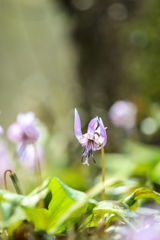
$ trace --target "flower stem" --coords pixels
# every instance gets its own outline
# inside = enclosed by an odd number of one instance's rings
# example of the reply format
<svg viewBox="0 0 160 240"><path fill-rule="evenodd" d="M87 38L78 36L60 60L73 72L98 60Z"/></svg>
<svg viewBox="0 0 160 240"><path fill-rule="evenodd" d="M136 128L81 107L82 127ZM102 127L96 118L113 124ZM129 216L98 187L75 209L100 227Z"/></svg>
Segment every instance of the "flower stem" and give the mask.
<svg viewBox="0 0 160 240"><path fill-rule="evenodd" d="M4 180L5 190L8 190L7 186L6 175L9 170L10 174L12 171L9 169L7 169L4 173Z"/></svg>
<svg viewBox="0 0 160 240"><path fill-rule="evenodd" d="M37 148L35 144L34 143L35 155L35 165L37 177L37 182L39 187L42 183L42 179L40 165L40 161L39 160Z"/></svg>
<svg viewBox="0 0 160 240"><path fill-rule="evenodd" d="M23 191L21 187L21 186L16 174L12 171L13 170L8 169L4 172L4 178L5 190L7 190L7 185L6 176L7 172L10 172L10 175L9 175L11 179L15 189L17 193L18 194L23 195Z"/></svg>
<svg viewBox="0 0 160 240"><path fill-rule="evenodd" d="M36 168L37 182L39 188L42 184L42 177L41 173L40 162L37 149L36 145L34 143L35 155L35 166ZM38 206L43 208L44 206L44 202L42 198L41 201L40 199Z"/></svg>
<svg viewBox="0 0 160 240"><path fill-rule="evenodd" d="M104 148L101 149L102 159L102 186L104 186L105 180L105 159L104 152ZM102 201L106 200L105 199L105 188L103 188L102 193ZM102 216L102 221L105 222L105 218L103 213Z"/></svg>

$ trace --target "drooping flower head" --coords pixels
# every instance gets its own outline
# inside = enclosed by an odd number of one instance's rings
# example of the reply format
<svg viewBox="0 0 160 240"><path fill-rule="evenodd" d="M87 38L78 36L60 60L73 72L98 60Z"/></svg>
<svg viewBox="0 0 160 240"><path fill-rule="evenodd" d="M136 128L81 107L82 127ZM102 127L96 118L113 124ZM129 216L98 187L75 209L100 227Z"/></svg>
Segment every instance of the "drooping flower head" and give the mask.
<svg viewBox="0 0 160 240"><path fill-rule="evenodd" d="M132 129L134 127L136 119L137 108L136 107L134 104L128 101L118 101L114 103L109 110L109 116L114 126L118 127L122 127L127 130Z"/></svg>
<svg viewBox="0 0 160 240"><path fill-rule="evenodd" d="M88 160L90 156L91 155L94 162L96 162L94 156L93 158L93 153L92 151L100 150L102 147L106 145L107 139L106 131L103 123L102 119L97 117L91 120L88 126L88 128L87 133L83 134L82 135L81 128L81 123L79 115L77 109L75 109L75 118L74 129L75 135L79 142L84 148L83 153L81 160L83 163L83 158L86 157L86 161L82 164L86 164L89 165Z"/></svg>
<svg viewBox="0 0 160 240"><path fill-rule="evenodd" d="M30 112L24 114L20 114L17 116L17 120L15 123L11 124L9 128L8 129L7 135L10 141L17 143L22 143L23 146L25 146L29 144L32 144L36 142L39 136L39 132L36 130L35 125L35 118L34 113Z"/></svg>

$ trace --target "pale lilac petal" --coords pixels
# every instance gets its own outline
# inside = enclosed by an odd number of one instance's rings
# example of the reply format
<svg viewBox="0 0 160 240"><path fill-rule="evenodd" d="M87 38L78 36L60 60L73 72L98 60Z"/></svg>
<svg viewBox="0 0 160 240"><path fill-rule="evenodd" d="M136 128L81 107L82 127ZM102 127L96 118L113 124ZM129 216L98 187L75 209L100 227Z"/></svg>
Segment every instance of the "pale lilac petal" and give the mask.
<svg viewBox="0 0 160 240"><path fill-rule="evenodd" d="M26 144L31 144L35 142L36 142L39 137L39 133L35 128L33 125L31 125L27 126L24 130L23 138L23 142Z"/></svg>
<svg viewBox="0 0 160 240"><path fill-rule="evenodd" d="M103 146L105 146L107 142L107 137L106 130L103 123L102 119L100 117L99 121L100 127L100 138L97 140L100 141L100 142L100 143L103 143ZM103 140L103 142L102 142L101 141L102 141ZM103 139L104 138L104 140Z"/></svg>
<svg viewBox="0 0 160 240"><path fill-rule="evenodd" d="M107 138L101 135L100 136L98 139L99 140L96 140L97 143L102 146L102 147L106 145L107 139Z"/></svg>
<svg viewBox="0 0 160 240"><path fill-rule="evenodd" d="M32 112L27 112L29 113L19 114L18 113L17 119L17 123L18 123L22 126L26 127L26 126L34 123L35 117L34 113Z"/></svg>
<svg viewBox="0 0 160 240"><path fill-rule="evenodd" d="M81 138L79 137L82 137L81 127L81 123L79 115L77 109L75 109L75 116L74 129L75 135L78 140Z"/></svg>
<svg viewBox="0 0 160 240"><path fill-rule="evenodd" d="M99 143L94 141L92 144L92 150L95 151L99 150L103 147L99 145Z"/></svg>
<svg viewBox="0 0 160 240"><path fill-rule="evenodd" d="M24 152L26 148L26 144L22 144L24 143L20 144L17 146L17 150L16 148L18 158L20 159L24 153Z"/></svg>
<svg viewBox="0 0 160 240"><path fill-rule="evenodd" d="M13 142L21 142L22 140L23 133L21 127L18 125L20 124L14 123L8 128L7 135L8 139Z"/></svg>
<svg viewBox="0 0 160 240"><path fill-rule="evenodd" d="M92 119L89 124L88 127L87 134L88 132L88 138L93 139L93 137L96 127L97 129L98 123L98 118L97 117L93 119Z"/></svg>
<svg viewBox="0 0 160 240"><path fill-rule="evenodd" d="M106 131L102 120L100 117L98 121L100 126L98 128L95 132L95 139L94 141L96 144L93 145L94 151L101 149L102 147L106 145L107 139ZM96 145L97 144L97 147Z"/></svg>
<svg viewBox="0 0 160 240"><path fill-rule="evenodd" d="M3 128L0 124L0 136L2 136L4 132Z"/></svg>
<svg viewBox="0 0 160 240"><path fill-rule="evenodd" d="M94 135L94 139L95 141L99 139L100 135L100 129L101 131L100 125L95 131Z"/></svg>
<svg viewBox="0 0 160 240"><path fill-rule="evenodd" d="M7 135L8 135L9 140L13 142L17 142L23 144L23 145L32 144L36 142L39 136L39 132L36 130L34 122L34 114L31 112L23 114L19 114L17 118L17 122L13 123L8 129Z"/></svg>
<svg viewBox="0 0 160 240"><path fill-rule="evenodd" d="M87 145L88 141L87 136L84 136L89 134L83 134L85 135L81 135L83 136L78 139L78 140L80 144L84 147Z"/></svg>

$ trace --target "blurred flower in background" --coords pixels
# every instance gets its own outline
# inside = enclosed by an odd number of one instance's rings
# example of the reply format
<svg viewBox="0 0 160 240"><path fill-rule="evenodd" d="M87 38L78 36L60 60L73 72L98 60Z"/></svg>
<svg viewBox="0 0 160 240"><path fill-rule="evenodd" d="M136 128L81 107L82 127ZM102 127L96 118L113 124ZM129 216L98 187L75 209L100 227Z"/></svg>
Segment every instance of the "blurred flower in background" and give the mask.
<svg viewBox="0 0 160 240"><path fill-rule="evenodd" d="M114 103L109 110L109 116L113 125L117 127L122 127L126 130L130 130L131 129L135 126L136 120L137 109L135 105L132 103L128 101L118 101Z"/></svg>
<svg viewBox="0 0 160 240"><path fill-rule="evenodd" d="M8 129L7 135L9 140L16 143L22 143L23 147L24 147L29 144L32 144L36 142L39 136L39 132L36 130L35 125L35 118L34 113L30 112L23 114L19 114L17 117L17 121L11 125L10 126Z"/></svg>
<svg viewBox="0 0 160 240"><path fill-rule="evenodd" d="M28 146L27 146L19 157L19 161L22 167L30 170L35 170L36 166L35 165L35 159L36 157L39 161L40 165L41 166L44 159L44 151L41 146L36 146L36 151L34 145L30 145ZM18 145L17 150L17 152L18 154L21 148L21 145Z"/></svg>
<svg viewBox="0 0 160 240"><path fill-rule="evenodd" d="M134 240L143 240L141 239L150 240L158 240L159 238L159 229L157 228L156 230L156 226L152 227L148 225L146 226L143 229L137 233L133 232L131 235L131 233L127 236L130 236L128 237L133 236L129 239ZM153 221L152 226L154 223ZM158 227L158 223L157 226Z"/></svg>
<svg viewBox="0 0 160 240"><path fill-rule="evenodd" d="M3 183L4 176L4 172L8 169L12 169L13 171L14 167L14 163L12 161L8 148L5 142L1 140L0 143L0 183Z"/></svg>

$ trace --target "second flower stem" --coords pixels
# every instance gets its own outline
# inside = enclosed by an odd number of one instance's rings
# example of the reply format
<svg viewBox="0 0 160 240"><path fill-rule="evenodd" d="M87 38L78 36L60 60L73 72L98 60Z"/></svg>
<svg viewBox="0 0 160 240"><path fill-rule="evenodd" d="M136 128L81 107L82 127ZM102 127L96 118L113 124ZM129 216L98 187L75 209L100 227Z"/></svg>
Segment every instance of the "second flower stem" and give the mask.
<svg viewBox="0 0 160 240"><path fill-rule="evenodd" d="M41 173L40 162L37 149L36 145L34 143L35 155L35 167L36 169L37 181L39 187L42 183L42 178Z"/></svg>
<svg viewBox="0 0 160 240"><path fill-rule="evenodd" d="M37 178L38 188L39 186L39 190L40 192L40 188L42 184L42 177L41 173L40 160L38 155L38 151L36 146L34 143L35 155L35 165ZM39 207L43 208L44 206L44 200L42 199L40 199L39 204L38 202Z"/></svg>
<svg viewBox="0 0 160 240"><path fill-rule="evenodd" d="M105 159L104 152L104 148L101 149L102 159L102 184L104 187L105 179ZM106 200L105 199L105 188L103 188L102 193L102 201ZM102 221L105 222L105 218L103 213L102 216Z"/></svg>

